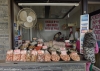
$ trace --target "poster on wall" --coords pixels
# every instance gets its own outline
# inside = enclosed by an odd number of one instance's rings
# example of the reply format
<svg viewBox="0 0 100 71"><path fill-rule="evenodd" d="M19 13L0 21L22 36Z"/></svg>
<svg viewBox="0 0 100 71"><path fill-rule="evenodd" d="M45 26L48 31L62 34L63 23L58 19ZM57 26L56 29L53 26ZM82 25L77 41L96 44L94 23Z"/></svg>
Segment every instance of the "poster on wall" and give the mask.
<svg viewBox="0 0 100 71"><path fill-rule="evenodd" d="M47 19L44 21L45 25L44 30L47 31L59 31L60 29L59 24L59 20Z"/></svg>
<svg viewBox="0 0 100 71"><path fill-rule="evenodd" d="M100 40L100 14L97 14L91 17L91 27L92 27L95 34L96 35L96 39L99 40Z"/></svg>
<svg viewBox="0 0 100 71"><path fill-rule="evenodd" d="M81 15L80 20L80 52L82 55L83 51L83 42L85 33L88 31L89 27L89 14L84 14L86 15Z"/></svg>
<svg viewBox="0 0 100 71"><path fill-rule="evenodd" d="M93 15L90 17L91 23L91 28L93 28L93 31L96 36L96 38L100 49L100 13L95 13L94 11L95 15ZM100 11L96 11L99 12L100 12Z"/></svg>

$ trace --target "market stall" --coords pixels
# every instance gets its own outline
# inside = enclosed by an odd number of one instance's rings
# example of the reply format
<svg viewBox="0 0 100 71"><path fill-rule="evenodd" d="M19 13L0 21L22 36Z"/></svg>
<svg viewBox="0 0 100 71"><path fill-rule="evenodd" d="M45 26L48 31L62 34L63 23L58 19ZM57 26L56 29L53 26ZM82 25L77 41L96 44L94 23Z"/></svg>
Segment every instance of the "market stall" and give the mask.
<svg viewBox="0 0 100 71"><path fill-rule="evenodd" d="M8 50L7 53L6 60L6 64L2 64L1 66L3 67L0 67L4 69L6 68L15 69L19 69L19 71L27 71L27 70L29 71L34 70L39 71L37 70L42 71L49 71L47 70L54 71L74 71L72 70L77 71L85 71L86 67L86 62L88 61L83 60L83 56L78 53L75 48L75 44L74 43L70 43L69 40L66 40L66 42L61 42L53 41L43 42L43 40L41 39L37 39L36 41L36 38L32 38L35 40L33 42L29 41L25 41L20 47L15 49L16 50Z"/></svg>
<svg viewBox="0 0 100 71"><path fill-rule="evenodd" d="M24 42L19 46L18 44L18 48L17 46L14 50L12 49L8 50L7 48L7 51L5 61L0 63L0 70L3 71L5 70L10 71L34 71L32 70L37 71L49 71L47 70L52 71L85 71L86 67L86 62L88 62L84 60L82 56L82 55L78 54L80 53L76 51L75 43L71 43L67 40L66 42L62 41L64 42L57 42L52 40L52 41L43 42L43 40L39 39L36 40L34 37L34 41L25 40L25 42ZM19 14L21 19L19 21L17 18L17 22L18 24L17 28L18 30L18 26L23 26L27 27L27 25L30 30L30 27L31 26L33 25L30 23L31 24L30 26L28 25L26 24L28 23L21 24L24 22L22 22L23 20L26 21L25 15L23 15ZM33 17L29 17L28 20L29 23L30 21L33 22ZM22 12L26 14L26 11L24 11ZM29 16L32 16L32 12L30 13L31 15ZM54 25L57 27L58 27L58 25ZM58 30L56 27L55 30ZM58 24L58 22L55 23ZM4 45L3 47L5 47ZM23 18L25 19L22 19ZM41 26L40 27L41 29ZM31 36L31 33L30 34ZM32 36L31 37L32 39Z"/></svg>
<svg viewBox="0 0 100 71"><path fill-rule="evenodd" d="M11 69L9 71L13 70L14 68L15 70L18 69L20 71L30 71L34 70L39 71L37 70L42 71L49 71L47 70L54 71L85 71L86 69L86 62L88 61L84 60L84 59L82 55L76 50L76 42L74 42L71 36L70 40L65 40L65 39L62 41L58 41L60 42L51 39L50 41L45 41L41 36L41 40L40 38L34 38L33 37L32 34L32 28L36 26L34 25L37 25L38 29L35 30L38 30L39 28L39 24L36 24L37 20L37 19L36 15L32 9L28 8L24 8L20 10L17 16L17 30L19 30L19 26L20 26L25 29L30 29L30 31L31 31L29 35L30 35L30 40L23 40L22 38L22 43L20 42L21 44L17 46L13 49L8 50L6 54L6 57L5 62L7 63L2 63L1 66L2 69L9 69L7 68ZM54 30L57 31L58 31L57 26L60 30L59 23L59 21L57 20L49 20L45 23L47 23L45 30L46 31L49 33L48 31L53 31ZM28 36L26 35L21 35L22 37L24 36ZM71 29L71 35L72 33L72 27ZM26 15L28 14L28 16L24 16ZM52 30L52 27L54 29ZM32 41L32 37L33 39L33 40ZM27 21L26 19L27 17ZM28 22L25 22L26 21Z"/></svg>

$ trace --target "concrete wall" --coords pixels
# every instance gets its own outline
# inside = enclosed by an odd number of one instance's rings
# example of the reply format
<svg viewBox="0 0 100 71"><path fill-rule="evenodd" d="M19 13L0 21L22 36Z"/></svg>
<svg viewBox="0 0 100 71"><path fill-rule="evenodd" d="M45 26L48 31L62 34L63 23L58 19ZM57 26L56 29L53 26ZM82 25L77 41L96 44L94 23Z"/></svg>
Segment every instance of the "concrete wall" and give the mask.
<svg viewBox="0 0 100 71"><path fill-rule="evenodd" d="M14 2L14 23L18 22L17 21L17 15L20 9Z"/></svg>
<svg viewBox="0 0 100 71"><path fill-rule="evenodd" d="M12 45L11 40L11 11L10 4L11 6L10 0L0 0L0 61L3 60L5 60L7 50L11 49L11 43Z"/></svg>

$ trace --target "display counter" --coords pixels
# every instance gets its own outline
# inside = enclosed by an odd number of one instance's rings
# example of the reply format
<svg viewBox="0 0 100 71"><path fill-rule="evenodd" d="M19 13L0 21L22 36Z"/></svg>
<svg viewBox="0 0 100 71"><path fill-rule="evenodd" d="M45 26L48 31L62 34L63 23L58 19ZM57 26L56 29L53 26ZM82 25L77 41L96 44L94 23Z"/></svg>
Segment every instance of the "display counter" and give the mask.
<svg viewBox="0 0 100 71"><path fill-rule="evenodd" d="M86 71L86 65L87 61L85 61L83 55L79 54L74 48L70 47L71 44L70 43L66 43L67 45L66 47L64 42L55 42L57 41L50 42L52 41L48 42L40 43L37 44L35 43L38 43L36 42L30 43L29 42L31 41L27 41L28 43L24 43L19 49L12 50L8 50L7 53L6 57L6 61L5 63L1 63L0 65L1 71L6 71L4 70L11 71ZM33 43L34 43L37 45L36 46L34 45L33 44ZM31 45L28 44L31 44L33 45ZM26 48L28 49L23 49Z"/></svg>
<svg viewBox="0 0 100 71"><path fill-rule="evenodd" d="M67 62L63 61L55 62L51 61L53 62L12 62L0 63L0 71L6 71L4 70L11 71L86 71L86 62L88 61L69 61Z"/></svg>

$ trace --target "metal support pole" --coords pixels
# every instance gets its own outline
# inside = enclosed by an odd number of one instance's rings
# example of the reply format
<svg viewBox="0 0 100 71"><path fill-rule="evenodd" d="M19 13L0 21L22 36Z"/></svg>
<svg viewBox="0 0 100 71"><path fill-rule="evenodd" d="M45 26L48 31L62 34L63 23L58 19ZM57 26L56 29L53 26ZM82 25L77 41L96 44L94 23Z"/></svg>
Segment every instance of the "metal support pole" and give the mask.
<svg viewBox="0 0 100 71"><path fill-rule="evenodd" d="M30 41L32 41L32 28L30 28Z"/></svg>
<svg viewBox="0 0 100 71"><path fill-rule="evenodd" d="M82 14L87 14L88 12L88 0L81 0L81 6Z"/></svg>

